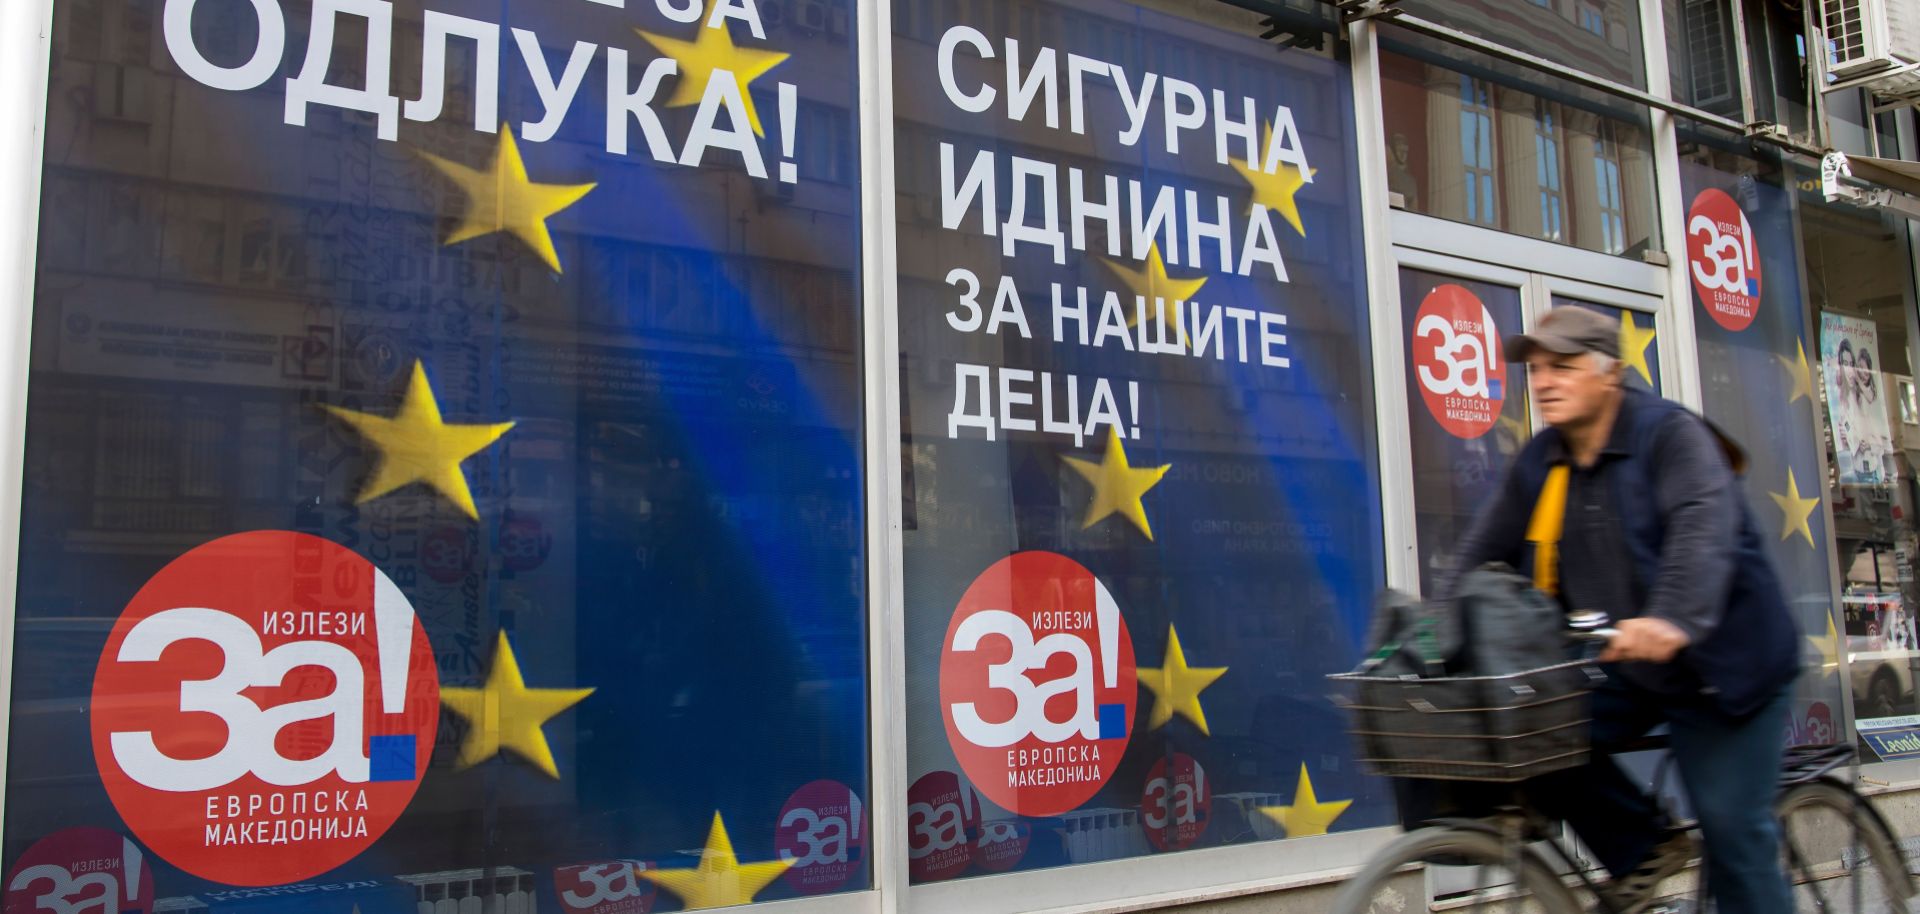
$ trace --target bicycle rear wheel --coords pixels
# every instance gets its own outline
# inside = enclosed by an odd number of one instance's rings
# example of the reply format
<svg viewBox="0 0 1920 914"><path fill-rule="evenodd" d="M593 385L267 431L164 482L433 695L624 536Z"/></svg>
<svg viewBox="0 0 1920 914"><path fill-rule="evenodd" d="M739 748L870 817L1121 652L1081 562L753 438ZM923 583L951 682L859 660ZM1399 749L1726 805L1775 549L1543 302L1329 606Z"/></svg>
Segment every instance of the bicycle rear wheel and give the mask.
<svg viewBox="0 0 1920 914"><path fill-rule="evenodd" d="M1784 863L1796 898L1796 911L1820 914L1908 914L1914 888L1899 846L1883 820L1868 802L1842 783L1823 778L1790 787L1776 803L1781 826Z"/></svg>
<svg viewBox="0 0 1920 914"><path fill-rule="evenodd" d="M1455 884L1459 889L1438 900L1446 911L1479 914L1581 914L1582 909L1555 874L1525 846L1487 831L1463 828L1434 827L1411 832L1381 851L1347 884L1331 908L1331 914L1407 914L1428 910L1426 886L1421 871L1401 872L1417 865L1433 873L1436 883Z"/></svg>

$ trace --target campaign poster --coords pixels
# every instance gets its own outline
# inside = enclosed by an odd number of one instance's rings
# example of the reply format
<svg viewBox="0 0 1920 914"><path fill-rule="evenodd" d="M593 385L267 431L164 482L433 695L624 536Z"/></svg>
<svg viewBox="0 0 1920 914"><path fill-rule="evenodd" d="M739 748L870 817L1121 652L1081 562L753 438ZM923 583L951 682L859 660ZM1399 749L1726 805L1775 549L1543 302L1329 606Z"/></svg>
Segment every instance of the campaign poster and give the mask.
<svg viewBox="0 0 1920 914"><path fill-rule="evenodd" d="M637 914L855 891L871 886L864 463L859 122L855 37L868 3L288 0L74 0L52 10L42 213L32 324L16 614L2 868L14 910L321 914L507 911Z"/></svg>
<svg viewBox="0 0 1920 914"><path fill-rule="evenodd" d="M1821 375L1824 383L1838 479L1842 485L1880 485L1893 481L1892 441L1880 363L1877 328L1871 320L1827 312L1820 314Z"/></svg>
<svg viewBox="0 0 1920 914"><path fill-rule="evenodd" d="M1367 827L1390 819L1388 791L1356 764L1344 717L1326 698L1322 678L1355 662L1371 596L1384 580L1365 261L1361 243L1350 68L1337 53L1272 53L1254 14L1219 3L1174 14L1116 1L1013 0L977 17L935 0L897 0L893 38L905 528L903 533L911 879L932 882ZM1451 441L1491 442L1517 397L1493 341L1504 325L1467 290L1446 290L1431 305L1421 362L1431 376L1428 414ZM1230 827L1211 823L1214 796L1258 797Z"/></svg>

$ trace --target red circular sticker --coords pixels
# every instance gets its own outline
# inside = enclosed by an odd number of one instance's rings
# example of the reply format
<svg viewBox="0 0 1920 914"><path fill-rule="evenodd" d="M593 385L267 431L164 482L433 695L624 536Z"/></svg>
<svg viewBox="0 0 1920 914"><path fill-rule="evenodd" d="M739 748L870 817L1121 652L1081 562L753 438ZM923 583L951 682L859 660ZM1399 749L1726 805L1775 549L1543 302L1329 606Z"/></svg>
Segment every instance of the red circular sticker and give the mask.
<svg viewBox="0 0 1920 914"><path fill-rule="evenodd" d="M1424 403L1437 422L1451 435L1465 439L1478 438L1492 428L1504 407L1508 369L1502 355L1499 331L1487 307L1471 291L1451 283L1434 288L1423 300L1417 312L1409 343L1415 375Z"/></svg>
<svg viewBox="0 0 1920 914"><path fill-rule="evenodd" d="M1192 846L1206 830L1211 818L1212 795L1205 771L1195 759L1181 752L1158 760L1151 770L1142 795L1141 823L1149 841L1158 851L1178 851Z"/></svg>
<svg viewBox="0 0 1920 914"><path fill-rule="evenodd" d="M908 793L909 869L911 882L925 882L943 880L960 874L971 863L971 837L978 833L980 818L979 800L953 771L934 771L924 775L911 786Z"/></svg>
<svg viewBox="0 0 1920 914"><path fill-rule="evenodd" d="M515 515L507 518L501 525L499 541L499 553L503 567L507 570L518 573L529 572L541 566L549 556L552 546L552 535L546 531L538 518L524 515Z"/></svg>
<svg viewBox="0 0 1920 914"><path fill-rule="evenodd" d="M1788 720L1788 745L1827 745L1837 740L1834 734L1834 710L1828 708L1823 701L1814 701L1807 711L1806 720Z"/></svg>
<svg viewBox="0 0 1920 914"><path fill-rule="evenodd" d="M963 596L951 620L942 651L940 695L947 737L964 771L986 797L1008 810L1023 816L1050 816L1074 809L1096 793L1117 768L1132 731L1137 695L1134 653L1126 623L1110 592L1084 567L1063 555L1029 550L1001 560L979 575Z"/></svg>
<svg viewBox="0 0 1920 914"><path fill-rule="evenodd" d="M1761 293L1761 261L1757 238L1745 213L1729 195L1719 189L1708 189L1695 196L1688 213L1687 232L1688 270L1700 302L1716 323L1731 331L1742 331L1751 324L1757 312Z"/></svg>
<svg viewBox="0 0 1920 914"><path fill-rule="evenodd" d="M845 885L862 862L867 829L863 805L858 795L839 781L822 779L805 784L791 795L782 809L775 836L775 845L781 860L794 861L783 877L800 895L817 894L834 891Z"/></svg>
<svg viewBox="0 0 1920 914"><path fill-rule="evenodd" d="M15 864L7 878L3 914L80 914L84 912L151 912L155 894L153 875L140 849L129 839L106 829L82 827L58 831L33 844Z"/></svg>
<svg viewBox="0 0 1920 914"><path fill-rule="evenodd" d="M123 611L104 648L94 681L91 727L95 760L113 803L130 828L155 854L195 876L238 886L280 885L322 874L360 854L389 828L412 800L433 749L439 715L439 686L431 648L408 600L385 574L354 552L318 537L283 531L260 531L222 537L177 557L148 581Z"/></svg>
<svg viewBox="0 0 1920 914"><path fill-rule="evenodd" d="M983 871L996 873L1009 871L1022 860L1031 842L1032 828L1023 820L997 820L984 823L981 828L980 837L973 852L975 860Z"/></svg>
<svg viewBox="0 0 1920 914"><path fill-rule="evenodd" d="M450 585L461 581L473 565L468 534L462 529L450 526L441 526L424 535L420 550L420 562L430 577L438 583Z"/></svg>
<svg viewBox="0 0 1920 914"><path fill-rule="evenodd" d="M633 860L610 860L592 863L557 867L554 872L555 889L563 909L571 914L644 914L651 911L657 895L655 884L638 876L638 871L646 869L646 864Z"/></svg>

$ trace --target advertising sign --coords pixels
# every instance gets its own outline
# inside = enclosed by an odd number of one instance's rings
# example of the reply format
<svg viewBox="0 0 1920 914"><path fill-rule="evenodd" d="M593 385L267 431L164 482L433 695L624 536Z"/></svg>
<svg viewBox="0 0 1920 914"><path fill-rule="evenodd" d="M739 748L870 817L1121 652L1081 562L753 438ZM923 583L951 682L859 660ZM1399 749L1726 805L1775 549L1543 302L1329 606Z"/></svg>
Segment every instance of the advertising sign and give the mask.
<svg viewBox="0 0 1920 914"><path fill-rule="evenodd" d="M1840 484L1877 485L1893 481L1892 438L1881 374L1877 327L1871 320L1824 312L1820 316L1821 373L1826 389L1826 398L1835 453L1835 467Z"/></svg>
<svg viewBox="0 0 1920 914"><path fill-rule="evenodd" d="M1760 305L1762 290L1762 261L1759 240L1745 211L1724 190L1709 188L1695 195L1687 215L1687 267L1696 293L1711 319L1732 332L1742 330L1751 324Z"/></svg>
<svg viewBox="0 0 1920 914"><path fill-rule="evenodd" d="M316 876L357 855L385 832L410 803L431 756L439 721L439 685L431 645L405 596L387 576L356 554L323 539L281 530L230 535L187 552L148 581L124 611L101 657L93 694L94 756L111 797L136 835L175 865L206 878L237 885L276 885Z"/></svg>

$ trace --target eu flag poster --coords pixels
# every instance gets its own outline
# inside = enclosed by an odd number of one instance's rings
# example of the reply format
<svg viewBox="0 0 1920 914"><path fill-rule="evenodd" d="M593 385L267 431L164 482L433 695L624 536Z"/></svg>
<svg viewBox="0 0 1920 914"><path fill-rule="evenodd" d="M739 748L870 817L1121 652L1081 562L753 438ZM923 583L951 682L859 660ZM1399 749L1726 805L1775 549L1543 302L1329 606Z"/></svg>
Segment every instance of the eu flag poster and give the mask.
<svg viewBox="0 0 1920 914"><path fill-rule="evenodd" d="M1336 49L1275 51L1252 13L1213 3L1176 17L1121 2L1006 2L977 17L929 0L893 3L903 400L910 878L926 882L1360 828L1388 820L1388 798L1355 764L1323 676L1350 667L1383 569L1369 336L1348 65Z"/></svg>
<svg viewBox="0 0 1920 914"><path fill-rule="evenodd" d="M625 914L862 889L869 885L860 323L853 4L740 0L71 0L56 7L34 325L5 842L7 907L109 894L121 910L338 912L530 910Z"/></svg>

